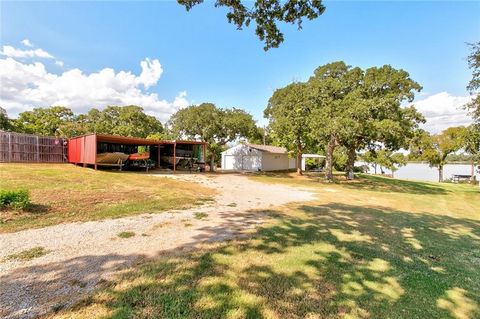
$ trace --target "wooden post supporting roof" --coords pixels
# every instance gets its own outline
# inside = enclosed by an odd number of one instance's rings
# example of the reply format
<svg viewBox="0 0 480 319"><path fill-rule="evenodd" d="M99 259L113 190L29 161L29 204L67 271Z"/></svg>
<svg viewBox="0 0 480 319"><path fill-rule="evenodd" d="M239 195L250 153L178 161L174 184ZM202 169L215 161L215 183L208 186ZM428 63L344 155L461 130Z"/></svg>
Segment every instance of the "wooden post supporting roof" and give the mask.
<svg viewBox="0 0 480 319"><path fill-rule="evenodd" d="M176 144L177 144L175 140L173 148L173 170L175 174L176 168Z"/></svg>
<svg viewBox="0 0 480 319"><path fill-rule="evenodd" d="M157 149L157 162L156 167L159 168L160 168L160 155L161 157L160 150L160 144L158 144Z"/></svg>

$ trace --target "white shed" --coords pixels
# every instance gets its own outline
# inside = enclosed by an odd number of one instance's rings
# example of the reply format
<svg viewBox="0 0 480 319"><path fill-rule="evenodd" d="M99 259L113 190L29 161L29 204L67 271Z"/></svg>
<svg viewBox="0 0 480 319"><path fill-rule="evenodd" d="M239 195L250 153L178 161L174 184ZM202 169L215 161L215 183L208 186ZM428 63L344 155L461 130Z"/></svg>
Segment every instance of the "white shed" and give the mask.
<svg viewBox="0 0 480 319"><path fill-rule="evenodd" d="M295 169L296 165L296 161L295 158L289 158L286 148L266 145L244 144L239 144L221 153L221 165L223 170L236 170L259 171L269 171Z"/></svg>

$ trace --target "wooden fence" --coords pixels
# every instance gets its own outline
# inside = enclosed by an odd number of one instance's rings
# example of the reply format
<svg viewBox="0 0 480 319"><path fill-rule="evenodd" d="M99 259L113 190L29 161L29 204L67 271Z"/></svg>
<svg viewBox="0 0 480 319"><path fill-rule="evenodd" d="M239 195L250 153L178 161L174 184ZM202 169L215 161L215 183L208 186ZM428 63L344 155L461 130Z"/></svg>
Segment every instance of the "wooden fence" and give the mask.
<svg viewBox="0 0 480 319"><path fill-rule="evenodd" d="M62 138L40 136L0 131L0 162L48 163L58 163L67 162L67 140Z"/></svg>

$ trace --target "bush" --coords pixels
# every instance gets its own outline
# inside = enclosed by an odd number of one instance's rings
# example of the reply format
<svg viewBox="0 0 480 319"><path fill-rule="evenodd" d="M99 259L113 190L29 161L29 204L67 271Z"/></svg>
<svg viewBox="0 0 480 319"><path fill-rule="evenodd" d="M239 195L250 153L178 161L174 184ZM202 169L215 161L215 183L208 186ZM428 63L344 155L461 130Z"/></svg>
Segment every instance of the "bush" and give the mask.
<svg viewBox="0 0 480 319"><path fill-rule="evenodd" d="M10 207L14 209L23 209L27 208L30 203L29 195L28 191L24 190L0 190L0 208Z"/></svg>

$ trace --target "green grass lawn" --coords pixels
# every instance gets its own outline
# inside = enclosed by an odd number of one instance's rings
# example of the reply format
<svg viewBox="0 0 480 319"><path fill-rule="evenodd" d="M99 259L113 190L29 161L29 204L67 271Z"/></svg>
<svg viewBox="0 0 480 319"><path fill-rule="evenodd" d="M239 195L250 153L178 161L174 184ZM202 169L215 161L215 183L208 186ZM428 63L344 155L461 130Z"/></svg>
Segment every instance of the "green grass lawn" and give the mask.
<svg viewBox="0 0 480 319"><path fill-rule="evenodd" d="M155 212L171 209L183 208L190 205L199 204L211 199L212 190L193 184L155 176L149 176L141 172L96 171L67 164L0 164L0 189L25 189L29 191L32 204L25 210L0 210L0 232L10 232L35 227L41 227L66 222L94 220L118 217L142 213Z"/></svg>
<svg viewBox="0 0 480 319"><path fill-rule="evenodd" d="M277 210L269 211L271 220L260 228L251 238L209 246L195 252L166 256L137 266L108 283L73 308L55 315L60 318L335 318L480 318L480 189L472 186L413 182L374 177L364 177L352 182L339 181L331 184L324 184L311 177L298 178L285 175L260 175L251 178L268 183L286 183L303 187L312 187L318 194L318 199L311 202L292 204Z"/></svg>

